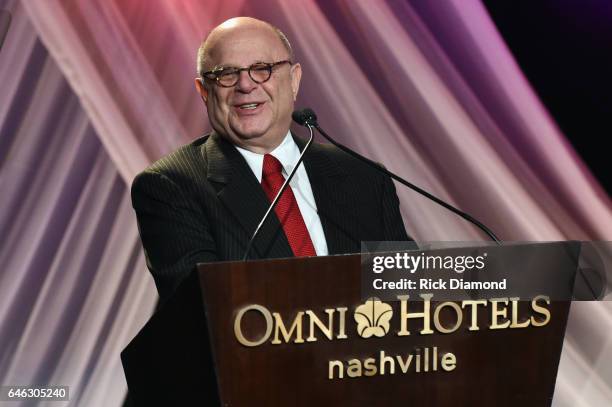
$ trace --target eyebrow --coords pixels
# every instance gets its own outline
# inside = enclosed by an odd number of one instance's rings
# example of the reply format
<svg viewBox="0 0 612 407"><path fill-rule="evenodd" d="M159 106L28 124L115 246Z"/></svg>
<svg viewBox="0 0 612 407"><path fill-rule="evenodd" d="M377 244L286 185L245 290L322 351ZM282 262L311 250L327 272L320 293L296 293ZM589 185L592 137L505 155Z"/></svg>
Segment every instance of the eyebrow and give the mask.
<svg viewBox="0 0 612 407"><path fill-rule="evenodd" d="M219 64L215 66L209 71L221 70L219 69L228 69L232 68L239 69L239 68L240 67L229 64L227 65L223 64ZM261 60L257 60L246 67L256 64L261 63L272 63Z"/></svg>
<svg viewBox="0 0 612 407"><path fill-rule="evenodd" d="M220 65L216 65L211 69L207 72L211 72L228 69L234 68L236 67L230 66Z"/></svg>

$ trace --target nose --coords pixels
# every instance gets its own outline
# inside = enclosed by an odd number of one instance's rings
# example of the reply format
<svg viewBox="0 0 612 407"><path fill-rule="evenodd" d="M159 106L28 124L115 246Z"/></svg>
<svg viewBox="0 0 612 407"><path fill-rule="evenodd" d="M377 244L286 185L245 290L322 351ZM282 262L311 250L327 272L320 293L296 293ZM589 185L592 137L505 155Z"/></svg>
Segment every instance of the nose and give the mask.
<svg viewBox="0 0 612 407"><path fill-rule="evenodd" d="M238 81L235 86L238 91L245 93L250 93L253 89L257 87L258 84L253 81L246 70L239 72L239 77Z"/></svg>

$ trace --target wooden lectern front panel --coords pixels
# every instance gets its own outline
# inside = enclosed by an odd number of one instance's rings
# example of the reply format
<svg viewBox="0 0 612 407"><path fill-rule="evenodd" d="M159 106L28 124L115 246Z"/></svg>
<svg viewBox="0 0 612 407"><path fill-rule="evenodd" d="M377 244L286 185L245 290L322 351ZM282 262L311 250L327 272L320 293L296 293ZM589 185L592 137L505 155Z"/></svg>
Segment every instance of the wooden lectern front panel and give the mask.
<svg viewBox="0 0 612 407"><path fill-rule="evenodd" d="M200 265L199 274L221 399L224 406L380 406L403 405L436 406L548 406L551 402L569 305L557 302L548 304L542 299L523 301L502 300L439 302L434 298L426 300L402 299L395 301L363 301L360 294L360 255L341 256Z"/></svg>

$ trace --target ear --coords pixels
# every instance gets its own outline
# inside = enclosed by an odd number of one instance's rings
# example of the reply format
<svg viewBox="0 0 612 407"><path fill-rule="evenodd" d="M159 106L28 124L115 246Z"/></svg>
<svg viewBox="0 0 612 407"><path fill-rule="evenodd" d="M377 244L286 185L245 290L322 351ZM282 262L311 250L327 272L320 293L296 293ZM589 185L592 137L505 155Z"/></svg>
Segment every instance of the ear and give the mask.
<svg viewBox="0 0 612 407"><path fill-rule="evenodd" d="M204 84L202 79L196 76L195 81L195 86L197 91L200 95L205 103L207 103L208 97L208 90Z"/></svg>
<svg viewBox="0 0 612 407"><path fill-rule="evenodd" d="M291 83L293 95L293 100L295 101L297 97L299 89L301 78L302 73L301 66L299 63L295 63L295 64L291 66L291 72L290 70L291 78Z"/></svg>

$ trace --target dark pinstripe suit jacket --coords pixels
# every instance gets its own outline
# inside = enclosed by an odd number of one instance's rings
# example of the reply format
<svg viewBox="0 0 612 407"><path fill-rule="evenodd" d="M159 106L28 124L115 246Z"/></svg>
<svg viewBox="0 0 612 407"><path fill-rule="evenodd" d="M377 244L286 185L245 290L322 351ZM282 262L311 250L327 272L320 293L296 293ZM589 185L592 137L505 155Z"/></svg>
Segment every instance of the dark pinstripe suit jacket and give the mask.
<svg viewBox="0 0 612 407"><path fill-rule="evenodd" d="M132 198L148 266L154 277L160 296L165 299L197 263L204 262L241 259L251 235L268 207L269 202L257 179L240 153L229 142L214 133L209 136L202 137L159 160L136 177L132 186ZM330 254L360 252L360 241L409 240L399 212L399 203L392 180L332 146L314 143L303 159L312 188ZM250 258L272 258L291 257L293 254L277 218L273 213L261 230L252 248ZM300 148L304 147L306 141L293 137Z"/></svg>

